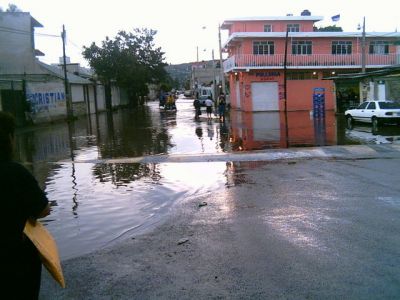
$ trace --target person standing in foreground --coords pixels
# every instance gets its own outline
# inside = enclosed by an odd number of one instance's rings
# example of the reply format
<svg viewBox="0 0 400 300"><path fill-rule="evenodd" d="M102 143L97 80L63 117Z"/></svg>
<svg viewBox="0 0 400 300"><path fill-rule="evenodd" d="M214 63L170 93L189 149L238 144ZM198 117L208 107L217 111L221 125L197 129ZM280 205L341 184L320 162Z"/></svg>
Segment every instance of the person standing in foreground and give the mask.
<svg viewBox="0 0 400 300"><path fill-rule="evenodd" d="M1 219L2 237L2 245L1 249L2 265L1 271L2 275L1 286L0 290L2 295L6 295L11 299L38 299L40 288L42 263L38 251L29 239L24 235L23 231L27 220L33 220L47 216L50 212L50 207L46 196L31 173L21 165L13 161L14 135L15 125L14 118L9 114L0 111L0 188L3 215Z"/></svg>
<svg viewBox="0 0 400 300"><path fill-rule="evenodd" d="M213 102L210 98L210 97L205 100L206 110L208 119L211 119L212 117L212 112Z"/></svg>

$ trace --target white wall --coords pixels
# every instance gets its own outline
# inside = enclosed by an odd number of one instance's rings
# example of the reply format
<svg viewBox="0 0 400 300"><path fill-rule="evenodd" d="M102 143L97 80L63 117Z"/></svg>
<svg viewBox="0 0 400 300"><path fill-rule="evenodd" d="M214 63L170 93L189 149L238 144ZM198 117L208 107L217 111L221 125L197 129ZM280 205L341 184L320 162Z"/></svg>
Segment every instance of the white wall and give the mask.
<svg viewBox="0 0 400 300"><path fill-rule="evenodd" d="M105 100L105 89L103 85L97 85L97 98L98 110L101 111L102 111L106 109Z"/></svg>
<svg viewBox="0 0 400 300"><path fill-rule="evenodd" d="M71 87L71 95L72 101L73 103L80 102L84 102L84 90L83 85L78 85L72 84Z"/></svg>
<svg viewBox="0 0 400 300"><path fill-rule="evenodd" d="M55 80L50 82L26 82L26 94L27 100L31 106L31 116L34 123L38 123L42 122L51 121L57 119L66 118L66 100L63 81L59 80Z"/></svg>
<svg viewBox="0 0 400 300"><path fill-rule="evenodd" d="M95 100L94 92L95 86L91 85L88 88L89 99L90 111L91 114L96 113Z"/></svg>
<svg viewBox="0 0 400 300"><path fill-rule="evenodd" d="M0 27L12 28L12 30L0 30L0 74L42 74L44 73L35 62L36 60L34 53L34 39L32 31L31 22L32 19L29 13L24 13L0 13ZM15 31L21 31L27 34L20 34Z"/></svg>
<svg viewBox="0 0 400 300"><path fill-rule="evenodd" d="M112 107L116 107L120 105L121 105L120 91L119 90L116 86L112 86L111 89L112 105Z"/></svg>

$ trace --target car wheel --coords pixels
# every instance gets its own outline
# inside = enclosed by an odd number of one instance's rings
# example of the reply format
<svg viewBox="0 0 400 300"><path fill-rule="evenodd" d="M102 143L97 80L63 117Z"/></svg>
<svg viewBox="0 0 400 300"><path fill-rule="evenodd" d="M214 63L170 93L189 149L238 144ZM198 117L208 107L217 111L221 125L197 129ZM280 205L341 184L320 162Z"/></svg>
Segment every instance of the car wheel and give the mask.
<svg viewBox="0 0 400 300"><path fill-rule="evenodd" d="M347 127L350 129L352 129L353 125L353 119L351 115L347 115L346 118Z"/></svg>
<svg viewBox="0 0 400 300"><path fill-rule="evenodd" d="M372 125L375 130L378 126L379 124L379 122L378 118L374 117L372 119Z"/></svg>

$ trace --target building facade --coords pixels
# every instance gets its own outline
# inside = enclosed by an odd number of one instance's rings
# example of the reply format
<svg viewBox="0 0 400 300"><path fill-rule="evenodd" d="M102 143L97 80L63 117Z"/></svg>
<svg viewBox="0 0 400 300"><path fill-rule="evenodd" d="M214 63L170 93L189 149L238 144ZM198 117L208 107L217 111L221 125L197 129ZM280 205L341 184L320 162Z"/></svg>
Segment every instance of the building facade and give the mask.
<svg viewBox="0 0 400 300"><path fill-rule="evenodd" d="M221 83L222 81L220 73L220 62L216 60L209 61L205 61L197 62L192 63L191 69L191 73L190 84L192 90L195 97L200 97L202 88L210 88L212 92L212 98L215 99L217 98L221 91Z"/></svg>
<svg viewBox="0 0 400 300"><path fill-rule="evenodd" d="M67 118L67 96L65 90L65 75L61 65L49 65L39 61L38 57L45 55L39 50L35 49L35 28L44 27L27 12L0 12L0 110L7 111L13 114L16 118L18 125L23 125L27 122L40 123ZM72 115L77 116L94 113L122 105L128 104L127 95L116 86L112 85L109 92L110 97L106 97L105 87L97 82L94 75L89 72L82 72L78 64L67 64L67 84L71 102Z"/></svg>
<svg viewBox="0 0 400 300"><path fill-rule="evenodd" d="M313 110L315 106L315 101L319 96L324 102L324 110L337 110L337 100L335 86L333 80L322 80L336 75L378 69L400 63L399 47L396 43L400 37L400 33L395 32L389 33L365 32L365 29L360 32L332 32L316 31L315 23L324 19L318 16L312 16L308 11L304 11L300 16L293 16L228 19L224 21L221 28L229 31L229 36L223 49L229 54L224 63L224 72L228 74L229 79L231 107L245 111L280 111ZM358 101L362 101L366 97L358 90Z"/></svg>

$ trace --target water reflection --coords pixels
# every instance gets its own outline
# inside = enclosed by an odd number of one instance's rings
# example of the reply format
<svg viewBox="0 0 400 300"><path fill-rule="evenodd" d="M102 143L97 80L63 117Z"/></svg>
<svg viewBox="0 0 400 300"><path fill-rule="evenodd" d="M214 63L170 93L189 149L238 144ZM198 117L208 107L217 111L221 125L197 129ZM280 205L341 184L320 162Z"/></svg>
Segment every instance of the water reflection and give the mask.
<svg viewBox="0 0 400 300"><path fill-rule="evenodd" d="M400 144L400 128L397 126L389 126L373 127L372 125L359 123L361 124L348 124L345 133L347 139L356 142L364 144Z"/></svg>
<svg viewBox="0 0 400 300"><path fill-rule="evenodd" d="M44 221L56 238L63 258L74 257L103 247L156 223L165 216L173 204L179 201L204 194L223 186L225 182L224 171L226 163L158 164L105 164L77 163L75 172L76 182L71 181L71 164L65 163L60 166L47 183L46 190L50 199L56 199L57 206L53 208L52 214ZM71 190L75 191L71 200ZM205 173L207 176L198 176Z"/></svg>
<svg viewBox="0 0 400 300"><path fill-rule="evenodd" d="M282 112L257 112L257 113L233 111L231 114L231 135L230 139L233 150L256 150L274 148L282 148L306 146L318 146L335 145L338 143L337 138L337 122L336 117L333 111L327 112L324 117L316 118L308 111L287 112L287 116Z"/></svg>
<svg viewBox="0 0 400 300"><path fill-rule="evenodd" d="M174 202L243 183L251 184L242 168L256 167L258 162L242 164L238 163L140 164L106 164L92 162L101 159L166 154L215 153L284 147L326 145L345 143L368 143L369 140L354 137L355 128L346 129L343 122L332 113L327 112L324 119L316 119L308 112L289 112L287 118L281 113L248 113L231 111L223 123L217 119L209 120L205 117L195 121L192 100L181 99L177 102L178 112L172 113L158 110L158 103L154 102L134 111L124 110L96 115L80 119L68 124L57 123L19 130L16 134L16 158L27 166L33 173L47 193L53 209L52 214L44 220L56 238L63 258L79 255L98 248L128 235L133 231L149 226L162 218ZM228 199L235 199L233 194L231 198L219 199L225 203L225 213L232 213L235 205ZM397 143L398 132L385 140Z"/></svg>
<svg viewBox="0 0 400 300"><path fill-rule="evenodd" d="M69 125L62 123L39 127L32 130L25 130L17 133L17 159L23 162L33 163L44 162L55 162L66 159L83 161L88 160L129 157L137 157L161 154L214 153L236 151L307 146L324 146L329 145L363 143L363 139L355 139L349 135L344 118L336 115L331 111L327 111L324 118L316 118L308 111L287 112L287 116L281 112L242 112L233 110L227 115L226 122L219 122L218 119L208 120L204 118L194 121L192 100L179 99L177 103L178 111L173 113L160 111L156 102L150 104L134 111L126 110L121 110L111 113L106 113L75 121Z"/></svg>
<svg viewBox="0 0 400 300"><path fill-rule="evenodd" d="M160 173L155 164L96 164L92 170L94 177L102 183L107 182L111 183L117 187L122 186L128 186L128 184L141 179L147 177L156 182L160 180Z"/></svg>

